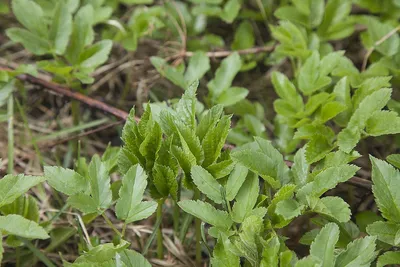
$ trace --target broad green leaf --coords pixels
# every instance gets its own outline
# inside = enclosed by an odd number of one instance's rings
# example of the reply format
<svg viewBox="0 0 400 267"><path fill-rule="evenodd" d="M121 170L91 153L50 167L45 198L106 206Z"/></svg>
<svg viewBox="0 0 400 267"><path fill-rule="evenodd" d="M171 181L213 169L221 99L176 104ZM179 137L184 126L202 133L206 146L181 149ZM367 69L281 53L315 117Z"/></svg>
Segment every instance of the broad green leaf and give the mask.
<svg viewBox="0 0 400 267"><path fill-rule="evenodd" d="M213 128L209 128L202 141L201 145L204 152L204 162L201 164L206 167L216 162L216 161L220 155L229 131L231 122L231 116L224 115Z"/></svg>
<svg viewBox="0 0 400 267"><path fill-rule="evenodd" d="M220 66L217 70L215 74L215 78L208 83L207 86L209 89L211 94L214 99L218 98L219 96L231 86L233 80L236 75L240 70L242 63L239 54L235 52L226 58L222 61Z"/></svg>
<svg viewBox="0 0 400 267"><path fill-rule="evenodd" d="M278 266L279 258L280 242L278 237L277 236L273 236L263 245L262 258L260 263L260 267L277 266Z"/></svg>
<svg viewBox="0 0 400 267"><path fill-rule="evenodd" d="M378 207L381 212L383 217L394 222L400 223L400 193L397 189L400 185L400 171L395 169L394 167L387 163L383 161L370 156L370 158L372 165L372 179L373 183L372 190Z"/></svg>
<svg viewBox="0 0 400 267"><path fill-rule="evenodd" d="M52 166L45 166L44 169L45 176L49 185L58 191L63 193L67 195L73 195L78 193L87 191L89 183L88 179L85 178L78 173L73 170L60 167Z"/></svg>
<svg viewBox="0 0 400 267"><path fill-rule="evenodd" d="M347 107L343 104L339 102L335 101L334 101L324 104L321 108L321 112L320 110L319 118L323 123L334 118L339 114L347 109Z"/></svg>
<svg viewBox="0 0 400 267"><path fill-rule="evenodd" d="M334 266L335 258L334 252L335 246L339 238L339 228L336 224L332 223L327 223L321 230L312 243L310 249L310 255L311 255L321 260L324 267Z"/></svg>
<svg viewBox="0 0 400 267"><path fill-rule="evenodd" d="M6 30L6 32L7 36L13 41L17 43L22 43L23 46L32 53L36 55L43 55L49 52L50 50L50 46L46 39L43 38L24 29L16 28L10 28ZM32 1L26 1L29 2L34 2Z"/></svg>
<svg viewBox="0 0 400 267"><path fill-rule="evenodd" d="M371 265L376 256L375 247L375 243L376 237L367 236L367 237L357 239L347 245L347 248L336 257L335 267L367 267Z"/></svg>
<svg viewBox="0 0 400 267"><path fill-rule="evenodd" d="M366 123L366 131L369 135L373 136L377 136L391 134L395 134L400 133L400 118L396 112L390 111L375 111Z"/></svg>
<svg viewBox="0 0 400 267"><path fill-rule="evenodd" d="M184 75L176 70L175 68L171 66L163 59L159 57L151 57L150 60L152 64L162 76L166 77L169 80L176 85L184 89L188 86L187 85L185 81Z"/></svg>
<svg viewBox="0 0 400 267"><path fill-rule="evenodd" d="M220 161L212 164L207 167L206 170L216 179L220 179L225 177L229 175L233 169L235 164L233 162L230 158L229 159Z"/></svg>
<svg viewBox="0 0 400 267"><path fill-rule="evenodd" d="M135 216L139 211L139 206L142 201L144 192L146 188L147 184L147 176L143 169L140 165L134 165L127 172L122 179L122 185L120 189L119 195L120 197L116 205L116 214L118 218L126 221L127 223L132 222L131 218Z"/></svg>
<svg viewBox="0 0 400 267"><path fill-rule="evenodd" d="M48 34L44 14L42 9L36 2L28 0L12 0L11 3L13 12L20 23L24 26L34 35L45 38Z"/></svg>
<svg viewBox="0 0 400 267"><path fill-rule="evenodd" d="M62 0L57 3L56 9L53 16L53 21L51 25L49 35L49 39L52 43L53 48L55 53L59 55L63 55L67 47L69 40L69 38L72 32L72 14L68 8L68 3Z"/></svg>
<svg viewBox="0 0 400 267"><path fill-rule="evenodd" d="M379 257L377 261L377 267L383 267L390 264L400 264L400 252L396 251L389 251L387 252L386 252L380 256Z"/></svg>
<svg viewBox="0 0 400 267"><path fill-rule="evenodd" d="M26 238L37 239L46 239L50 237L45 230L35 222L27 219L19 215L12 214L5 216L0 216L0 230L5 232L5 233L14 235Z"/></svg>
<svg viewBox="0 0 400 267"><path fill-rule="evenodd" d="M308 18L307 14L305 14L298 9L297 7L293 6L284 6L279 8L275 11L274 15L281 20L287 20L297 24L300 24L305 27L309 27Z"/></svg>
<svg viewBox="0 0 400 267"><path fill-rule="evenodd" d="M85 214L95 213L102 212L97 210L97 204L95 200L89 195L81 193L79 193L68 197L67 202L70 206L79 210Z"/></svg>
<svg viewBox="0 0 400 267"><path fill-rule="evenodd" d="M285 100L289 101L290 104L294 107L300 110L302 110L304 105L303 102L301 95L297 92L295 87L283 73L273 71L271 75L271 79L275 90L279 97Z"/></svg>
<svg viewBox="0 0 400 267"><path fill-rule="evenodd" d="M348 222L350 219L351 213L349 205L342 199L339 197L328 196L320 199L317 199L317 203L315 203L315 206L311 208L313 211L321 214L326 215L340 222Z"/></svg>
<svg viewBox="0 0 400 267"><path fill-rule="evenodd" d="M16 214L20 215L26 219L36 222L39 222L40 217L38 204L36 200L33 196L29 195L22 195L11 203L2 207L1 206L0 212L1 211L3 215Z"/></svg>
<svg viewBox="0 0 400 267"><path fill-rule="evenodd" d="M234 222L240 223L244 220L253 209L255 204L256 204L259 193L259 182L258 175L254 174L255 173L250 173L246 178L238 193L235 198L236 201L233 206L232 211L232 218Z"/></svg>
<svg viewBox="0 0 400 267"><path fill-rule="evenodd" d="M67 49L67 57L73 64L77 64L80 56L83 51L85 47L93 42L94 35L92 25L94 14L93 5L88 4L79 9L79 10L75 16L74 15L74 20L72 34L70 39L71 41Z"/></svg>
<svg viewBox="0 0 400 267"><path fill-rule="evenodd" d="M291 169L293 176L294 181L296 185L301 186L305 184L306 183L309 172L310 167L306 160L305 148L301 148L303 149L298 150L295 155L294 157L294 161L293 165Z"/></svg>
<svg viewBox="0 0 400 267"><path fill-rule="evenodd" d="M390 163L397 168L400 169L400 154L394 154L390 155L386 158L389 163Z"/></svg>
<svg viewBox="0 0 400 267"><path fill-rule="evenodd" d="M145 257L139 253L133 250L125 249L124 250L118 253L119 257L119 260L127 267L151 267L151 265Z"/></svg>
<svg viewBox="0 0 400 267"><path fill-rule="evenodd" d="M136 207L135 205L135 209L134 213L130 214L130 218L129 216L125 221L128 223L129 223L145 219L149 217L156 211L157 207L157 203L154 201L142 201L144 202L140 202Z"/></svg>
<svg viewBox="0 0 400 267"><path fill-rule="evenodd" d="M251 48L254 46L255 42L254 32L253 27L249 21L243 21L236 30L235 33L233 42L231 46L232 51L233 50L238 50Z"/></svg>
<svg viewBox="0 0 400 267"><path fill-rule="evenodd" d="M304 205L302 205L295 200L293 199L286 199L277 203L275 211L278 215L282 216L285 220L289 220L299 216L304 208Z"/></svg>
<svg viewBox="0 0 400 267"><path fill-rule="evenodd" d="M108 243L99 245L92 248L90 250L79 257L78 257L74 263L102 263L111 260L115 257L117 253L119 253L123 251L130 245L127 241L121 239L121 243L117 245L115 245L112 243Z"/></svg>
<svg viewBox="0 0 400 267"><path fill-rule="evenodd" d="M239 13L241 7L241 3L240 0L228 0L224 6L222 13L219 14L220 16L224 21L228 23L232 23Z"/></svg>
<svg viewBox="0 0 400 267"><path fill-rule="evenodd" d="M227 181L225 188L226 194L226 200L231 201L235 198L247 176L248 172L248 169L244 166L240 164L236 164L233 170L230 174Z"/></svg>
<svg viewBox="0 0 400 267"><path fill-rule="evenodd" d="M194 128L195 128L196 122L195 118L196 112L196 91L199 85L199 81L197 79L196 81L189 85L186 90L185 92L179 101L176 107L176 111L178 115L178 119L179 119L184 122L187 126Z"/></svg>
<svg viewBox="0 0 400 267"><path fill-rule="evenodd" d="M340 165L340 166L328 168L322 171L315 176L313 181L305 185L298 190L297 197L303 201L308 196L312 196L319 197L328 190L333 188L339 183L345 182L353 176L359 168L359 167L352 165Z"/></svg>
<svg viewBox="0 0 400 267"><path fill-rule="evenodd" d="M112 41L110 40L102 40L87 48L83 51L79 58L79 66L83 68L90 68L94 69L102 64L107 61L109 53L110 53L112 46Z"/></svg>
<svg viewBox="0 0 400 267"><path fill-rule="evenodd" d="M219 95L216 101L216 103L223 105L225 107L233 105L242 100L247 96L249 92L248 89L241 87L230 87Z"/></svg>
<svg viewBox="0 0 400 267"><path fill-rule="evenodd" d="M215 203L220 204L224 201L222 197L221 190L222 187L216 179L206 170L200 166L193 166L191 169L191 176L193 180L193 181L199 190L203 193L210 199L214 201Z"/></svg>
<svg viewBox="0 0 400 267"><path fill-rule="evenodd" d="M366 229L368 234L372 236L376 236L378 240L384 242L393 246L398 246L400 243L400 225L395 223L389 222L379 221L377 221L373 223L369 225L368 225Z"/></svg>
<svg viewBox="0 0 400 267"><path fill-rule="evenodd" d="M31 188L44 181L45 181L45 177L39 176L26 176L22 174L16 176L12 175L7 175L0 180L0 207L12 203L16 199L27 192Z"/></svg>
<svg viewBox="0 0 400 267"><path fill-rule="evenodd" d="M89 165L88 169L91 195L97 204L99 209L107 209L111 205L112 199L112 193L110 187L110 178L108 174L108 170L106 168L105 164L100 160L99 156L95 155L92 159Z"/></svg>
<svg viewBox="0 0 400 267"><path fill-rule="evenodd" d="M392 90L388 88L383 88L383 89L376 91L364 98L364 99L360 104L351 117L349 122L346 128L339 133L338 138L338 144L340 149L348 153L352 150L357 143L360 137L359 131L364 129L369 118L373 115L375 111L379 111L386 105L390 98Z"/></svg>
<svg viewBox="0 0 400 267"><path fill-rule="evenodd" d="M224 211L218 210L208 203L197 200L198 201L188 200L184 200L179 202L178 203L179 207L185 211L185 212L190 214L201 219L201 220L214 226L223 229L229 229L233 223L228 213Z"/></svg>
<svg viewBox="0 0 400 267"><path fill-rule="evenodd" d="M197 80L200 80L206 73L210 68L210 62L209 57L204 53L206 52L198 51L193 54L193 55L189 60L188 66L185 73L184 77L186 84L191 84Z"/></svg>
<svg viewBox="0 0 400 267"><path fill-rule="evenodd" d="M327 140L328 136L318 133L313 136L312 136L311 140L307 143L306 148L305 154L306 158L308 164L311 164L320 160L324 158L334 147L328 139Z"/></svg>
<svg viewBox="0 0 400 267"><path fill-rule="evenodd" d="M229 242L229 240L225 240L224 238L220 237L217 242L213 250L213 256L211 259L211 266L216 267L239 267L240 265L240 258L236 255L234 254L230 251L225 243Z"/></svg>
<svg viewBox="0 0 400 267"><path fill-rule="evenodd" d="M379 20L372 17L371 19L366 20L367 26L367 31L361 35L362 42L366 48L373 48L381 53L386 56L392 56L397 53L400 45L400 39L398 34L394 34L376 46L375 44L383 38L392 31L393 31L395 27L389 23L380 22Z"/></svg>

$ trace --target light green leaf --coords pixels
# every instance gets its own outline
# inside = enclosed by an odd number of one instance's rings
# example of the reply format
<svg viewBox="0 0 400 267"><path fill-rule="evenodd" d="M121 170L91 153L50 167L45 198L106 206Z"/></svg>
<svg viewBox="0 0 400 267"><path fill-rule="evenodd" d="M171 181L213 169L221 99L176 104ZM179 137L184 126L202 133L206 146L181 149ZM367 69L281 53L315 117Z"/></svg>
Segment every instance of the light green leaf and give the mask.
<svg viewBox="0 0 400 267"><path fill-rule="evenodd" d="M53 17L53 21L51 25L49 35L49 39L52 43L53 48L55 53L59 55L63 55L67 47L69 40L69 38L72 32L72 14L68 8L68 3L62 0L57 3L55 11Z"/></svg>
<svg viewBox="0 0 400 267"><path fill-rule="evenodd" d="M313 205L312 209L313 211L330 217L335 219L340 222L348 222L350 219L351 213L349 205L341 198L339 197L328 196L320 199L317 199L317 202Z"/></svg>
<svg viewBox="0 0 400 267"><path fill-rule="evenodd" d="M45 38L48 34L47 30L47 26L45 22L45 18L42 9L36 2L28 0L11 0L12 8L13 12L20 23L28 29L34 35Z"/></svg>
<svg viewBox="0 0 400 267"><path fill-rule="evenodd" d="M174 200L175 199L177 198L178 184L176 179L176 175L173 170L169 167L162 165L156 163L153 168L152 174L153 176L153 182L158 192L162 195L160 196L166 197L170 194Z"/></svg>
<svg viewBox="0 0 400 267"><path fill-rule="evenodd" d="M189 63L185 73L184 77L186 84L191 84L197 80L200 80L210 68L210 62L209 58L204 51L198 51L193 54L193 56L189 59Z"/></svg>
<svg viewBox="0 0 400 267"><path fill-rule="evenodd" d="M254 31L252 26L250 22L245 20L239 26L236 30L235 33L233 42L231 46L232 51L233 50L238 50L251 48L254 46L255 42Z"/></svg>
<svg viewBox="0 0 400 267"><path fill-rule="evenodd" d="M242 185L246 178L248 173L248 169L244 166L240 164L236 164L233 170L229 176L226 185L226 198L228 201L232 201L235 197Z"/></svg>
<svg viewBox="0 0 400 267"><path fill-rule="evenodd" d="M14 88L14 84L15 84L14 80L10 80L9 82L5 83L1 83L0 92L0 107L7 103L9 97L12 93ZM1 75L1 71L0 73Z"/></svg>
<svg viewBox="0 0 400 267"><path fill-rule="evenodd" d="M210 199L214 201L215 203L220 204L224 201L221 194L221 189L222 187L212 175L206 170L200 166L193 166L191 169L191 176L198 189L203 193Z"/></svg>
<svg viewBox="0 0 400 267"><path fill-rule="evenodd" d="M226 22L228 23L232 23L239 13L241 6L241 2L238 0L228 0L225 5L222 11L222 13L220 13L220 17Z"/></svg>
<svg viewBox="0 0 400 267"><path fill-rule="evenodd" d="M357 239L347 245L347 248L336 257L335 267L369 267L375 258L376 256L375 247L375 243L376 237L367 236L367 237Z"/></svg>
<svg viewBox="0 0 400 267"><path fill-rule="evenodd" d="M366 131L369 135L373 136L377 136L391 134L395 134L400 133L400 118L396 112L390 111L375 111L366 123Z"/></svg>
<svg viewBox="0 0 400 267"><path fill-rule="evenodd" d="M339 238L339 228L336 224L332 223L327 223L321 230L312 243L310 249L310 255L311 255L321 260L324 267L334 267L334 253L335 245Z"/></svg>
<svg viewBox="0 0 400 267"><path fill-rule="evenodd" d="M389 23L380 22L378 19L371 17L371 19L366 20L367 27L367 31L361 35L362 42L366 48L373 48L381 53L386 56L391 56L395 55L398 51L400 44L400 39L398 34L394 34L385 40L375 47L375 43L379 41L392 31L393 31L395 27Z"/></svg>
<svg viewBox="0 0 400 267"><path fill-rule="evenodd" d="M235 52L228 57L223 60L220 66L217 70L214 79L210 81L207 85L213 98L216 99L225 91L230 87L234 78L241 68L242 63L239 54Z"/></svg>
<svg viewBox="0 0 400 267"><path fill-rule="evenodd" d="M304 105L303 102L301 95L297 92L295 87L283 73L277 72L273 71L275 72L272 72L271 77L272 83L276 92L279 96L281 98L288 101L289 104L293 107L299 110L302 110Z"/></svg>
<svg viewBox="0 0 400 267"><path fill-rule="evenodd" d="M49 185L58 191L63 193L67 195L73 195L78 193L87 191L89 183L88 179L85 178L78 173L73 170L60 167L52 166L45 166L44 169L45 176Z"/></svg>
<svg viewBox="0 0 400 267"><path fill-rule="evenodd" d="M233 223L228 213L224 211L218 210L208 203L197 200L198 201L188 200L184 200L179 202L178 203L179 207L185 211L185 212L190 214L201 219L201 220L214 226L223 229L229 229Z"/></svg>
<svg viewBox="0 0 400 267"><path fill-rule="evenodd" d="M239 267L240 265L240 258L236 255L234 254L230 251L225 243L229 243L229 240L220 237L217 242L213 250L213 256L211 259L211 266L216 267Z"/></svg>
<svg viewBox="0 0 400 267"><path fill-rule="evenodd" d="M387 163L383 161L370 156L370 158L372 165L372 179L373 183L372 190L378 207L381 212L383 217L387 219L395 222L400 223L400 193L397 189L400 185L400 171L395 169L394 167Z"/></svg>
<svg viewBox="0 0 400 267"><path fill-rule="evenodd" d="M309 172L310 167L306 160L305 148L302 148L297 151L294 157L294 161L293 165L291 169L293 176L296 185L301 186L305 184L306 183Z"/></svg>
<svg viewBox="0 0 400 267"><path fill-rule="evenodd" d="M0 207L12 203L16 199L25 193L31 188L44 181L46 177L38 176L26 176L21 174L16 176L12 175L7 175L0 180Z"/></svg>
<svg viewBox="0 0 400 267"><path fill-rule="evenodd" d="M0 230L10 234L26 238L37 239L46 239L50 237L45 230L35 222L27 219L19 215L12 214L5 216L0 216Z"/></svg>
<svg viewBox="0 0 400 267"><path fill-rule="evenodd" d="M166 77L169 80L176 85L182 88L182 89L186 89L187 85L185 81L185 78L183 74L179 72L173 67L168 64L165 60L159 57L151 57L150 60L152 64L162 76Z"/></svg>
<svg viewBox="0 0 400 267"><path fill-rule="evenodd" d="M276 214L281 215L285 220L289 220L299 216L304 208L304 205L302 205L295 200L293 199L286 199L277 203L276 208L275 210Z"/></svg>
<svg viewBox="0 0 400 267"><path fill-rule="evenodd" d="M398 246L400 243L400 225L395 223L389 222L379 221L377 221L373 223L369 225L368 225L366 229L368 234L372 236L376 236L378 240L384 242L393 246Z"/></svg>
<svg viewBox="0 0 400 267"><path fill-rule="evenodd" d="M259 193L259 180L257 175L251 172L247 177L235 198L236 200L233 206L232 211L232 220L238 223L242 223L243 221L249 214L253 209L254 205L256 204Z"/></svg>
<svg viewBox="0 0 400 267"><path fill-rule="evenodd" d="M109 53L110 53L112 46L112 41L110 40L102 40L84 50L82 54L80 55L79 60L80 64L79 62L80 67L85 68L90 68L94 69L102 64L107 61Z"/></svg>
<svg viewBox="0 0 400 267"><path fill-rule="evenodd" d="M216 101L216 103L223 105L224 107L233 105L242 100L247 96L249 92L246 88L240 87L230 87L219 95Z"/></svg>
<svg viewBox="0 0 400 267"><path fill-rule="evenodd" d="M100 160L99 156L95 155L92 159L89 165L88 169L91 195L98 206L98 209L107 209L111 205L112 199L112 193L110 187L110 178L108 174L108 171L104 163Z"/></svg>
<svg viewBox="0 0 400 267"><path fill-rule="evenodd" d="M129 217L125 220L128 224L129 223L145 219L149 217L156 211L157 207L157 203L154 201L145 201L141 202L136 206L135 207L134 213L131 213Z"/></svg>
<svg viewBox="0 0 400 267"><path fill-rule="evenodd" d="M329 36L328 34L333 31L332 30L333 26L342 22L346 20L351 10L351 8L352 2L348 0L329 0L326 5L325 12L322 22L318 29L318 34L321 36Z"/></svg>
<svg viewBox="0 0 400 267"><path fill-rule="evenodd" d="M340 113L346 110L347 108L345 105L337 101L333 101L327 103L322 106L319 117L320 121L324 123L329 120L334 118L335 117Z"/></svg>
<svg viewBox="0 0 400 267"><path fill-rule="evenodd" d="M50 46L46 39L43 38L24 29L16 28L10 28L6 30L6 32L7 36L13 41L17 43L22 43L23 46L28 50L35 55L43 55L49 52L50 50ZM34 2L32 1L27 1L30 2Z"/></svg>
<svg viewBox="0 0 400 267"><path fill-rule="evenodd" d="M0 262L2 262L3 258L4 249L3 244L4 243L0 242ZM0 239L2 240L3 238L2 233L0 233Z"/></svg>
<svg viewBox="0 0 400 267"><path fill-rule="evenodd" d="M349 77L345 76L337 82L333 90L333 94L334 93L336 97L336 101L343 104L346 108L347 109L343 112L342 112L335 117L335 122L336 122L341 126L345 126L350 118L353 107L352 104L350 90L350 86Z"/></svg>
<svg viewBox="0 0 400 267"><path fill-rule="evenodd" d="M121 239L121 243L117 245L115 245L112 243L101 244L92 248L87 252L82 255L78 258L76 260L74 263L103 263L109 261L113 259L117 253L121 252L127 248L130 244L126 241Z"/></svg>
<svg viewBox="0 0 400 267"><path fill-rule="evenodd" d="M279 258L280 242L278 237L277 236L273 236L262 246L264 247L262 253L262 259L260 265L260 267L276 266L277 267L278 266ZM281 265L279 266L282 266L282 262Z"/></svg>
<svg viewBox="0 0 400 267"><path fill-rule="evenodd" d="M151 265L145 257L139 253L133 250L125 249L124 250L118 253L119 257L119 260L127 267L151 267Z"/></svg>
<svg viewBox="0 0 400 267"><path fill-rule="evenodd" d="M79 193L68 197L67 202L70 206L79 210L85 214L87 214L99 212L97 209L97 204L95 200L89 195L81 193Z"/></svg>
<svg viewBox="0 0 400 267"><path fill-rule="evenodd" d="M390 264L400 264L400 252L396 251L389 251L387 252L386 252L380 256L379 257L377 261L377 267L383 267Z"/></svg>
<svg viewBox="0 0 400 267"><path fill-rule="evenodd" d="M386 158L388 162L397 168L400 169L400 154L393 154L391 155L390 155Z"/></svg>

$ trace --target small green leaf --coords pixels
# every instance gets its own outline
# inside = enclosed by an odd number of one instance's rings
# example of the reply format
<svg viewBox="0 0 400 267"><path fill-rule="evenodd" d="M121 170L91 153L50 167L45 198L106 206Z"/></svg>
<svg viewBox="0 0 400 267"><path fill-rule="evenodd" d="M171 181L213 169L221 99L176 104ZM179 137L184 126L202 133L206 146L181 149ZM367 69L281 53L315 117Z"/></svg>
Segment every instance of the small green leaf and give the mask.
<svg viewBox="0 0 400 267"><path fill-rule="evenodd" d="M226 198L228 201L232 201L235 197L242 185L246 178L248 173L248 169L244 166L240 164L236 164L233 170L229 176L226 185Z"/></svg>
<svg viewBox="0 0 400 267"><path fill-rule="evenodd" d="M398 246L400 243L400 235L399 237L400 229L400 225L395 223L389 222L379 221L377 221L367 226L366 230L369 235L376 236L378 240L384 242L393 246Z"/></svg>
<svg viewBox="0 0 400 267"><path fill-rule="evenodd" d="M211 259L211 266L216 267L239 267L240 265L240 258L229 250L227 244L224 244L229 242L230 241L221 237L220 237L217 242L213 250L213 256Z"/></svg>
<svg viewBox="0 0 400 267"><path fill-rule="evenodd" d="M327 223L321 230L312 243L310 249L310 255L316 257L322 261L322 266L333 267L335 262L334 253L335 245L339 238L339 228L336 224L332 223Z"/></svg>
<svg viewBox="0 0 400 267"><path fill-rule="evenodd" d="M165 60L159 57L151 57L150 60L153 65L161 75L165 77L173 83L183 89L185 89L187 86L184 75L179 72L174 68L168 64Z"/></svg>
<svg viewBox="0 0 400 267"><path fill-rule="evenodd" d="M400 169L400 154L394 154L390 155L386 158L389 163L390 163L397 168Z"/></svg>
<svg viewBox="0 0 400 267"><path fill-rule="evenodd" d="M396 251L390 251L386 252L380 256L379 257L377 261L377 267L383 267L390 264L391 265L400 264L400 252Z"/></svg>
<svg viewBox="0 0 400 267"><path fill-rule="evenodd" d="M6 30L6 32L7 36L13 41L17 43L22 43L23 46L32 53L36 55L43 55L49 52L50 50L50 46L46 39L43 38L24 29L16 28L10 28ZM30 2L34 2L32 1L27 1Z"/></svg>
<svg viewBox="0 0 400 267"><path fill-rule="evenodd" d="M48 33L47 30L48 29L45 20L44 14L42 8L36 2L28 0L11 0L12 8L13 12L20 23L28 29L33 35L37 35L39 39L39 37L46 37Z"/></svg>
<svg viewBox="0 0 400 267"><path fill-rule="evenodd" d="M312 209L313 211L321 214L326 215L340 222L348 222L350 219L351 213L349 205L341 198L337 197L328 196L317 200L317 202L313 208Z"/></svg>
<svg viewBox="0 0 400 267"><path fill-rule="evenodd" d="M209 57L205 54L207 53L200 51L198 51L193 54L193 56L189 59L189 63L185 73L184 77L186 84L191 84L196 81L201 79L206 73L210 68L210 62Z"/></svg>
<svg viewBox="0 0 400 267"><path fill-rule="evenodd" d="M377 136L391 134L395 134L400 133L400 118L396 112L390 111L375 111L366 123L366 131L369 135L373 136Z"/></svg>
<svg viewBox="0 0 400 267"><path fill-rule="evenodd" d="M5 216L0 216L0 230L10 234L26 238L37 239L46 239L50 237L45 230L35 222L27 219L19 215L13 214Z"/></svg>
<svg viewBox="0 0 400 267"><path fill-rule="evenodd" d="M22 174L16 176L12 175L6 175L4 178L0 179L0 207L12 203L16 199L26 192L31 188L44 181L46 177L38 176L26 176Z"/></svg>
<svg viewBox="0 0 400 267"><path fill-rule="evenodd" d="M76 259L77 260L73 263L103 263L112 260L115 256L116 254L121 252L125 249L130 245L127 241L123 240L121 240L121 244L115 245L112 243L108 243L99 245L92 248L87 252Z"/></svg>
<svg viewBox="0 0 400 267"><path fill-rule="evenodd" d="M52 166L45 166L44 169L45 176L49 185L58 191L63 193L67 195L73 195L78 193L87 191L89 183L88 179L84 178L78 173L73 170L60 167Z"/></svg>
<svg viewBox="0 0 400 267"><path fill-rule="evenodd" d="M87 48L82 53L79 58L79 66L83 68L88 68L93 69L99 66L105 62L107 61L109 53L110 53L112 46L112 41L110 40L102 40Z"/></svg>
<svg viewBox="0 0 400 267"><path fill-rule="evenodd" d="M259 193L259 182L258 175L251 173L247 177L235 198L236 201L233 206L232 211L232 220L238 223L242 223L243 221L249 214L253 209L255 204L256 204Z"/></svg>
<svg viewBox="0 0 400 267"><path fill-rule="evenodd" d="M233 50L238 50L251 48L254 46L255 42L254 32L253 27L249 21L243 21L236 30L235 33L233 42L231 46L232 51Z"/></svg>
<svg viewBox="0 0 400 267"><path fill-rule="evenodd" d="M199 190L203 193L210 199L214 201L215 203L220 204L224 201L221 194L221 187L222 187L214 177L206 170L200 166L193 166L191 169L191 176L193 180L193 181Z"/></svg>
<svg viewBox="0 0 400 267"><path fill-rule="evenodd" d="M293 199L286 199L277 203L275 212L277 213L275 214L281 215L285 220L289 220L299 216L304 208L304 205L302 205L295 200Z"/></svg>
<svg viewBox="0 0 400 267"><path fill-rule="evenodd" d="M126 267L151 267L151 265L145 257L139 253L133 250L125 249L124 250L118 253L121 263L124 263Z"/></svg>
<svg viewBox="0 0 400 267"><path fill-rule="evenodd" d="M59 1L56 6L53 17L53 21L51 25L49 35L49 39L54 47L54 52L59 55L63 55L67 47L69 40L69 38L72 32L72 14L68 8L68 3L65 1Z"/></svg>
<svg viewBox="0 0 400 267"><path fill-rule="evenodd" d="M179 207L185 211L185 212L190 214L201 219L201 220L214 226L223 229L229 229L233 223L228 213L224 211L218 210L208 203L197 200L198 201L188 200L184 200L179 202L178 203Z"/></svg>
<svg viewBox="0 0 400 267"><path fill-rule="evenodd" d="M374 260L376 256L375 247L375 243L376 237L367 236L367 237L357 239L347 245L347 248L336 257L335 267L350 267L354 266L367 267L371 265Z"/></svg>
<svg viewBox="0 0 400 267"><path fill-rule="evenodd" d="M294 163L291 169L295 183L299 186L303 185L306 183L309 172L310 167L306 160L305 148L301 148L303 149L298 150L295 155L294 158Z"/></svg>
<svg viewBox="0 0 400 267"><path fill-rule="evenodd" d="M216 103L223 105L225 107L233 105L242 100L247 96L249 92L246 88L240 87L230 87L219 95L216 101Z"/></svg>

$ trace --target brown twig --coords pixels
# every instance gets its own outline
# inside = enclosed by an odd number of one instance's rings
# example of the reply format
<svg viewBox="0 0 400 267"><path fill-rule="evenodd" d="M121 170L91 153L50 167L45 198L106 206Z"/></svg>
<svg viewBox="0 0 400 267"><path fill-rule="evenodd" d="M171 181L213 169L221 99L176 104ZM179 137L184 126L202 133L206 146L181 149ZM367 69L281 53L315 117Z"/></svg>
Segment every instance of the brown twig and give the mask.
<svg viewBox="0 0 400 267"><path fill-rule="evenodd" d="M33 76L28 74L22 74L15 77L22 81L28 82L32 84L42 86L48 90L70 98L74 99L87 105L90 107L98 109L115 116L121 119L126 120L128 116L127 112L122 110L106 104L102 102L91 98L80 93L74 91L68 88L56 83L47 81ZM13 69L7 68L0 68L0 70L10 71Z"/></svg>
<svg viewBox="0 0 400 267"><path fill-rule="evenodd" d="M364 57L362 67L362 71L365 71L368 60L370 56L377 46L381 45L384 42L399 31L400 29L400 25L398 26L389 32L380 39L374 43L374 45L370 48L368 50Z"/></svg>

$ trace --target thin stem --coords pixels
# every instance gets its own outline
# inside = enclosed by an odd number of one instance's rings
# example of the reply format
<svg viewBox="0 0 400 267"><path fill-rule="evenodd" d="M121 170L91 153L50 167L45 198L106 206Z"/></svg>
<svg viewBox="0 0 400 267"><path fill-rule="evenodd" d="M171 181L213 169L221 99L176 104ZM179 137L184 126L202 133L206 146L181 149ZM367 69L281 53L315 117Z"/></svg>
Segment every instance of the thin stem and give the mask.
<svg viewBox="0 0 400 267"><path fill-rule="evenodd" d="M196 246L195 244L196 256L196 265L200 267L202 259L201 254L201 221L199 218L195 218L195 238ZM200 191L196 189L195 188L194 196L194 200L200 199Z"/></svg>
<svg viewBox="0 0 400 267"><path fill-rule="evenodd" d="M174 202L173 215L173 220L174 232L176 236L178 236L179 230L179 225L180 207L178 205L177 201Z"/></svg>
<svg viewBox="0 0 400 267"><path fill-rule="evenodd" d="M34 255L39 259L48 267L56 267L52 261L48 258L28 240L18 237L28 248L30 250L31 250Z"/></svg>
<svg viewBox="0 0 400 267"><path fill-rule="evenodd" d="M14 110L13 96L12 94L9 96L7 109L8 121L8 166L7 170L9 174L12 174L14 169L14 135L13 126L14 114L13 110Z"/></svg>
<svg viewBox="0 0 400 267"><path fill-rule="evenodd" d="M111 221L105 214L104 212L101 214L103 218L104 218L106 222L110 227L113 231L121 237L122 237L122 233L117 229L116 228Z"/></svg>
<svg viewBox="0 0 400 267"><path fill-rule="evenodd" d="M125 235L125 231L126 232L127 225L126 221L125 221L122 228L122 233L121 231L122 239Z"/></svg>
<svg viewBox="0 0 400 267"><path fill-rule="evenodd" d="M163 247L163 243L162 228L162 224L160 223L159 227L157 229L157 256L159 259L163 259L163 253L164 255ZM164 199L162 199L158 201L157 214L156 213L157 220L160 220L161 222L162 215L162 208L164 201Z"/></svg>

